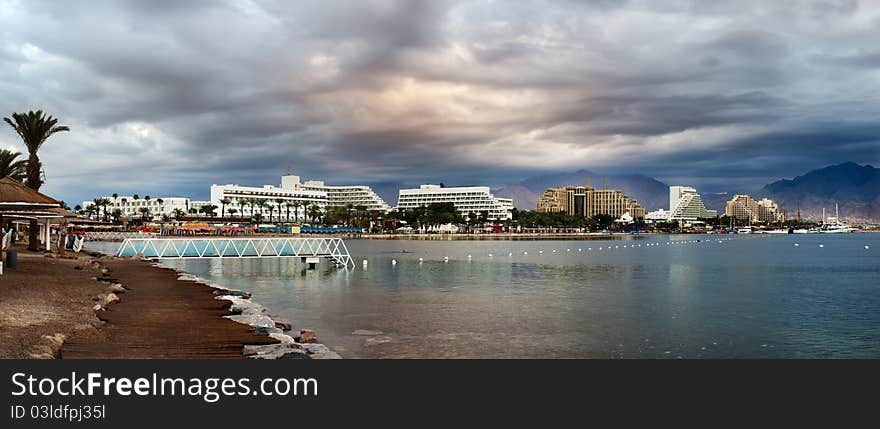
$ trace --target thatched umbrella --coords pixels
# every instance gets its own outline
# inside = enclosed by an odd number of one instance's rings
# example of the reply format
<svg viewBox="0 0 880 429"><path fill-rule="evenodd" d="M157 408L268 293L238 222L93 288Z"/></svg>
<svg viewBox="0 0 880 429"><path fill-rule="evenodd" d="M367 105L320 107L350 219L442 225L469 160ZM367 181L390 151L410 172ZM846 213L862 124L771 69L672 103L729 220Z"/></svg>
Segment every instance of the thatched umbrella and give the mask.
<svg viewBox="0 0 880 429"><path fill-rule="evenodd" d="M47 236L49 226L48 219L64 217L54 210L60 208L60 203L52 198L30 188L10 177L0 178L0 227L8 219L26 219L31 220L46 219ZM0 250L0 264L3 260L3 252Z"/></svg>

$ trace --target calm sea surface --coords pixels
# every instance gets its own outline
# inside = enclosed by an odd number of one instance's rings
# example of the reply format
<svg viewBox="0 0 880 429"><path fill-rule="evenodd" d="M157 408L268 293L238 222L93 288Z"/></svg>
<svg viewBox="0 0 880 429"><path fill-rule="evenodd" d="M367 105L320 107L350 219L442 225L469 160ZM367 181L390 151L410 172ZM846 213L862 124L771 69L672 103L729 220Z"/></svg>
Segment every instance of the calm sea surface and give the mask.
<svg viewBox="0 0 880 429"><path fill-rule="evenodd" d="M302 328L316 328L320 340L347 358L362 358L880 358L880 234L858 233L834 235L628 236L612 240L346 240L358 268L344 271L323 262L316 271L305 270L298 258L222 260L163 260L166 264L220 284L253 293L253 299Z"/></svg>

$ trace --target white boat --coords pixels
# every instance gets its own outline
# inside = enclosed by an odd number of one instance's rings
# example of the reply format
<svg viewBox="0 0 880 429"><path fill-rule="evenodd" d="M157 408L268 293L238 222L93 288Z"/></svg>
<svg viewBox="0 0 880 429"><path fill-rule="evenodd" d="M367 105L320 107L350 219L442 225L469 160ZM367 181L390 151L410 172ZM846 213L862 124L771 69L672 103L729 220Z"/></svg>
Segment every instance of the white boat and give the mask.
<svg viewBox="0 0 880 429"><path fill-rule="evenodd" d="M789 234L789 231L786 229L776 229L774 230L769 230L764 233L768 234Z"/></svg>
<svg viewBox="0 0 880 429"><path fill-rule="evenodd" d="M835 218L825 218L823 208L823 225L819 232L824 233L849 233L854 231L854 228L844 223L841 223L839 219L839 209L837 204L835 204ZM826 223L826 221L833 221L833 223L830 222Z"/></svg>
<svg viewBox="0 0 880 429"><path fill-rule="evenodd" d="M800 229L796 229L792 232L795 234L814 234L819 233L819 231L815 229L808 229L802 228Z"/></svg>
<svg viewBox="0 0 880 429"><path fill-rule="evenodd" d="M741 228L737 230L737 233L740 234L751 234L752 232L752 228L750 227L744 227L746 228Z"/></svg>

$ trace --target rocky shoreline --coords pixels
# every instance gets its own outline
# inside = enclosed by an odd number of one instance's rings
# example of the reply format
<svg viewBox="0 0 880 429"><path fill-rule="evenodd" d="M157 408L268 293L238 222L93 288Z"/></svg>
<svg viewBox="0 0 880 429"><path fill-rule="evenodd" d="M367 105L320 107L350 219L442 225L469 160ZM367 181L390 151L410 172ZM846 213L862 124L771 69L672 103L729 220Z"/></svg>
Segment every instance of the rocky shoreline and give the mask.
<svg viewBox="0 0 880 429"><path fill-rule="evenodd" d="M215 289L215 299L229 301L233 304L228 308L231 314L223 317L238 323L250 326L256 332L263 333L279 342L275 344L255 345L244 345L243 355L251 359L342 359L340 355L317 341L316 331L309 329L301 329L296 336L290 334L293 329L292 322L277 316L271 315L267 308L262 305L251 300L251 295L246 292L225 287L218 284L175 268L165 265L160 262L153 262L154 267L173 270L178 273L178 279L202 284Z"/></svg>

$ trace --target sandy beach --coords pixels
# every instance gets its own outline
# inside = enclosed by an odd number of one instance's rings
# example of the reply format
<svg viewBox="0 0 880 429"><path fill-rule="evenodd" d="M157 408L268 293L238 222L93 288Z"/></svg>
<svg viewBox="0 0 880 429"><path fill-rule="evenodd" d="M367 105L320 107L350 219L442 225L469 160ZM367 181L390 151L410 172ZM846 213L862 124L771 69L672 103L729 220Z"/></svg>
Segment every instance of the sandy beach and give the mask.
<svg viewBox="0 0 880 429"><path fill-rule="evenodd" d="M41 253L33 253L19 248L17 269L6 269L0 280L0 358L50 358L57 357L59 347L66 338L88 339L97 342L106 341L106 334L99 328L104 324L96 317L94 308L96 296L105 292L107 285L94 279L102 274L100 268L91 262L93 258L84 255L67 258L48 257Z"/></svg>
<svg viewBox="0 0 880 429"><path fill-rule="evenodd" d="M19 248L18 269L7 269L0 281L0 358L131 359L244 359L244 347L277 344L279 340L249 326L224 317L234 314L230 311L231 301L216 298L228 292L190 280L180 280L177 271L154 266L148 261L93 256L68 253L65 257L39 252L32 252Z"/></svg>

